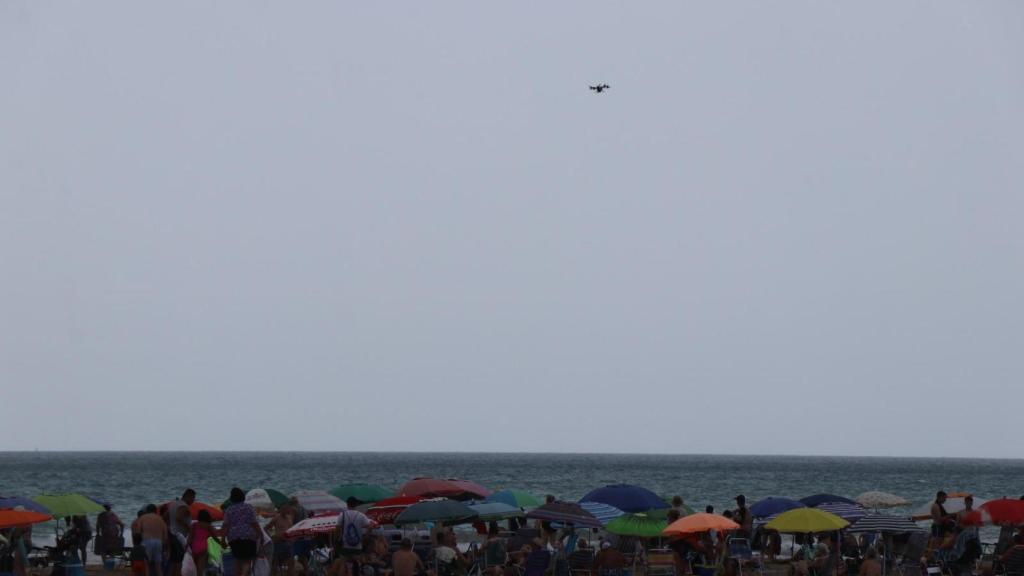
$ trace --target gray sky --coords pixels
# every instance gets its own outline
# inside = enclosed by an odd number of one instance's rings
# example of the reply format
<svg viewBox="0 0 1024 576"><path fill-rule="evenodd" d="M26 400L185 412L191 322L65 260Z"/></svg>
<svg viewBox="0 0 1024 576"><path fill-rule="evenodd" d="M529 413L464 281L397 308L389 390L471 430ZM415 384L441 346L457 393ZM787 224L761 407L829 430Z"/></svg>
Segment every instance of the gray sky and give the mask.
<svg viewBox="0 0 1024 576"><path fill-rule="evenodd" d="M1019 2L352 2L64 2L4 0L0 2L0 369L0 449L245 449L599 451L1018 456L1024 349L1024 140L1024 5ZM613 87L599 96L586 88L599 81Z"/></svg>

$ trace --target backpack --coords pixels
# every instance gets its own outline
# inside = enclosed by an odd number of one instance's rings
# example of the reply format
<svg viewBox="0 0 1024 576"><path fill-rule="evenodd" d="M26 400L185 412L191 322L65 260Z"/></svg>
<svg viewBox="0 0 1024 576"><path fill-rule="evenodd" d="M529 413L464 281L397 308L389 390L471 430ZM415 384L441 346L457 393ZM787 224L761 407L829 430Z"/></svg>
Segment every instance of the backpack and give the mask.
<svg viewBox="0 0 1024 576"><path fill-rule="evenodd" d="M348 511L342 513L342 524L340 538L343 550L350 551L361 551L363 547L362 536L362 530L354 523L348 521Z"/></svg>

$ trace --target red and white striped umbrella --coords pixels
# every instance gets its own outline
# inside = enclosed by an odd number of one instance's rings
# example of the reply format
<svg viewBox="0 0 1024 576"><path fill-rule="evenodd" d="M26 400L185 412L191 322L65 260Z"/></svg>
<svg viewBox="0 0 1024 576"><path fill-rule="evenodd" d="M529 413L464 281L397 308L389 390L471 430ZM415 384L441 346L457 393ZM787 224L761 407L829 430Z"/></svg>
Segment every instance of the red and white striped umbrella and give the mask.
<svg viewBox="0 0 1024 576"><path fill-rule="evenodd" d="M320 516L316 516L300 521L287 530L286 537L290 539L297 539L314 537L321 534L326 534L334 531L337 527L339 514L327 514Z"/></svg>
<svg viewBox="0 0 1024 576"><path fill-rule="evenodd" d="M300 491L295 493L290 496L297 500L298 504L308 512L313 514L333 512L336 513L347 509L346 504L338 498L324 491Z"/></svg>

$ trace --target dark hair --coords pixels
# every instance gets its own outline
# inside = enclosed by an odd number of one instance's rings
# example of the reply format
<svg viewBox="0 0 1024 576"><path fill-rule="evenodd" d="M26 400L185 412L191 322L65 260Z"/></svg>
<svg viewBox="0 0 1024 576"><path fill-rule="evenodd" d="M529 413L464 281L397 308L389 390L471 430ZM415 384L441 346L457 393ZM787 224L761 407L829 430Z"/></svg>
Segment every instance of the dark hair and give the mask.
<svg viewBox="0 0 1024 576"><path fill-rule="evenodd" d="M714 512L714 506L712 505L707 505L705 511L706 513L710 514Z"/></svg>
<svg viewBox="0 0 1024 576"><path fill-rule="evenodd" d="M947 492L941 490L936 493L936 499L940 498L945 497L947 496Z"/></svg>
<svg viewBox="0 0 1024 576"><path fill-rule="evenodd" d="M191 488L187 488L183 493L182 496L182 500L186 499L190 497L195 498L196 494L195 490Z"/></svg>
<svg viewBox="0 0 1024 576"><path fill-rule="evenodd" d="M212 521L211 515L209 513L206 509L200 509L197 515L197 520L201 522L206 522L208 523Z"/></svg>
<svg viewBox="0 0 1024 576"><path fill-rule="evenodd" d="M411 539L409 538L403 538L401 541L401 548L405 550L411 550L413 547L413 543Z"/></svg>
<svg viewBox="0 0 1024 576"><path fill-rule="evenodd" d="M156 505L151 503L146 505L145 510L146 513L156 513L157 509Z"/></svg>
<svg viewBox="0 0 1024 576"><path fill-rule="evenodd" d="M440 531L436 533L436 544L439 545L444 545L446 541L446 534L444 531Z"/></svg>
<svg viewBox="0 0 1024 576"><path fill-rule="evenodd" d="M237 487L233 487L230 492L230 501L234 504L243 503L245 500L245 493L241 489Z"/></svg>
<svg viewBox="0 0 1024 576"><path fill-rule="evenodd" d="M348 508L356 508L359 504L359 500L353 496L349 496L346 501Z"/></svg>
<svg viewBox="0 0 1024 576"><path fill-rule="evenodd" d="M726 510L723 512L723 516L731 519L733 516L733 514L731 510Z"/></svg>
<svg viewBox="0 0 1024 576"><path fill-rule="evenodd" d="M546 503L552 503L556 501L556 497L552 494L548 494L545 498Z"/></svg>
<svg viewBox="0 0 1024 576"><path fill-rule="evenodd" d="M740 504L745 504L745 496L741 494L735 497L735 501Z"/></svg>

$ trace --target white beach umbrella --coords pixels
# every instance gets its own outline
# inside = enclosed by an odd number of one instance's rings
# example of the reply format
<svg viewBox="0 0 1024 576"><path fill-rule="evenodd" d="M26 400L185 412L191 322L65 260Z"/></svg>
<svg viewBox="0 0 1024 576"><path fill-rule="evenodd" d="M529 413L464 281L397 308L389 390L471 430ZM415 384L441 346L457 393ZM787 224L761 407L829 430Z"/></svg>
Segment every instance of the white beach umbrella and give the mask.
<svg viewBox="0 0 1024 576"><path fill-rule="evenodd" d="M321 534L330 533L336 529L338 522L339 514L329 514L327 515L317 516L300 521L287 530L286 537L290 539L309 538Z"/></svg>
<svg viewBox="0 0 1024 576"><path fill-rule="evenodd" d="M273 512L276 508L271 498L265 489L255 488L246 493L245 498L245 502L260 511L264 511Z"/></svg>
<svg viewBox="0 0 1024 576"><path fill-rule="evenodd" d="M908 506L912 503L906 499L887 492L875 491L869 491L861 494L854 499L862 507L876 509Z"/></svg>

